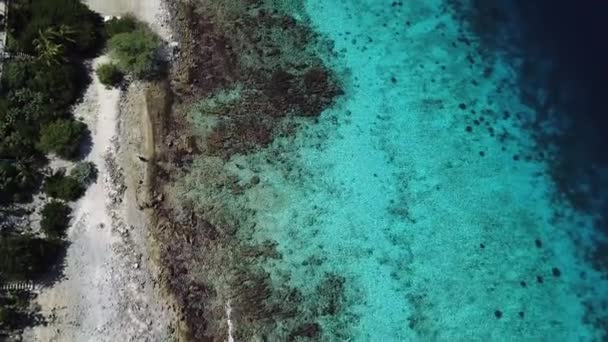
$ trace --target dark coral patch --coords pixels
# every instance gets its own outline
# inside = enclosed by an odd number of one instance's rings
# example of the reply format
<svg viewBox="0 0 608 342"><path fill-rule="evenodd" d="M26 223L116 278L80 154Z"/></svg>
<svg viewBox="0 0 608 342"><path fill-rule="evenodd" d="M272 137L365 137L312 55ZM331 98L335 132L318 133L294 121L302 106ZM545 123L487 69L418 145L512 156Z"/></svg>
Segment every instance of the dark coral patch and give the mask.
<svg viewBox="0 0 608 342"><path fill-rule="evenodd" d="M159 204L159 218L155 233L160 241L172 241L162 246L163 278L176 299L188 337L193 340L220 340L225 338L225 305L228 298L239 323L238 334L239 340L294 340L331 338L337 332L321 329L316 316L338 316L346 310L344 278L333 274L326 275L317 287L306 293L275 279L259 265L265 260L282 258L273 241L251 246L244 238L253 228L248 218L253 213L229 206L245 189L261 182L259 178L244 181L226 174L220 165L236 154L247 154L270 145L276 137L293 135L305 122L314 123L318 115L332 104L342 92L336 75L323 64L320 54L332 53L330 44L319 39L311 29L275 6L275 1L235 1L220 2L169 2L180 48L171 72L171 85L176 97L171 117L159 119L162 124L155 133L158 138L157 188L163 188L163 182L171 183L177 173L190 171L187 164L173 161L189 159L192 164L195 157L211 161L198 177L216 197L209 203L185 204L178 214L168 205ZM187 112L206 122L209 117L214 124L189 127L184 118ZM316 300L303 299L309 295Z"/></svg>

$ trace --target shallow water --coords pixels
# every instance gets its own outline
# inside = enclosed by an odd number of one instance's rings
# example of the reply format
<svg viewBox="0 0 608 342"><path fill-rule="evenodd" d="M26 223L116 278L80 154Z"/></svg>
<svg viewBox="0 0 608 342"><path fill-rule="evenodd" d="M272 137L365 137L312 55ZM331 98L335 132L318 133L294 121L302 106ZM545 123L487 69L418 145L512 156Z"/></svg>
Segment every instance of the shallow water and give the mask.
<svg viewBox="0 0 608 342"><path fill-rule="evenodd" d="M521 59L481 48L478 40L457 17L446 1L434 0L403 3L369 0L332 2L308 0L305 7L316 30L333 42L338 56L328 61L344 80L345 94L335 106L323 113L317 124L299 133L295 141L278 141L275 145L290 166L285 174L269 167L261 175L265 187L248 192L250 207L257 210L257 239L275 239L284 258L265 265L277 283L287 282L310 296L327 284L328 274L344 278L344 298L334 315L321 315L322 330L335 334L334 338L361 341L448 340L542 340L585 341L600 340L602 332L592 324L607 313L594 303L608 294L608 282L584 258L593 237L593 215L575 211L557 191L549 172L550 164L532 138L531 122L536 112L521 102L519 85Z"/></svg>

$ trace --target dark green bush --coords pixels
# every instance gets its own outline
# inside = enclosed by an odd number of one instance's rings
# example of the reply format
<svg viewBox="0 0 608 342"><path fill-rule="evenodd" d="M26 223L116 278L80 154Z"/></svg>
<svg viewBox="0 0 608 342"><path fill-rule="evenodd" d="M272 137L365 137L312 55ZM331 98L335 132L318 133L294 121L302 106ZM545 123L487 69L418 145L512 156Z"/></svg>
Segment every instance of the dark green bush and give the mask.
<svg viewBox="0 0 608 342"><path fill-rule="evenodd" d="M12 90L26 87L29 78L34 74L33 69L34 62L26 60L12 60L4 63L3 69L2 76L3 87L7 89L12 89Z"/></svg>
<svg viewBox="0 0 608 342"><path fill-rule="evenodd" d="M64 158L70 159L76 157L79 147L80 142L87 132L87 127L84 123L70 119L59 119L43 126L40 132L40 140L38 146L40 150L46 153L53 152Z"/></svg>
<svg viewBox="0 0 608 342"><path fill-rule="evenodd" d="M18 188L17 175L18 173L16 168L12 165L6 162L0 162L0 204L11 201L13 200L13 196L18 193L19 187Z"/></svg>
<svg viewBox="0 0 608 342"><path fill-rule="evenodd" d="M2 329L12 331L20 330L32 325L35 321L37 308L32 311L29 304L34 295L26 291L8 291L4 292L0 292L0 337L4 337Z"/></svg>
<svg viewBox="0 0 608 342"><path fill-rule="evenodd" d="M109 87L115 87L119 85L123 78L123 74L120 70L116 64L110 63L100 65L97 69L96 73L101 83Z"/></svg>
<svg viewBox="0 0 608 342"><path fill-rule="evenodd" d="M54 238L60 238L64 236L65 232L69 225L70 220L71 208L62 202L58 201L51 201L44 206L41 212L42 217L41 224L41 228L47 236Z"/></svg>
<svg viewBox="0 0 608 342"><path fill-rule="evenodd" d="M0 135L0 158L5 159L14 159L20 157L28 158L27 157L35 156L36 152L35 146L37 138L36 136L29 135L16 131L8 131L10 132L4 133L4 136ZM1 131L0 134L3 134Z"/></svg>
<svg viewBox="0 0 608 342"><path fill-rule="evenodd" d="M2 74L3 90L8 91L0 97L0 158L22 158L37 157L36 146L40 139L40 127L65 115L69 107L75 100L77 96L76 74L74 67L67 65L58 66L51 68L32 61L18 60L5 63L5 69ZM72 145L61 153L66 156L77 146Z"/></svg>
<svg viewBox="0 0 608 342"><path fill-rule="evenodd" d="M98 172L97 168L95 164L91 162L78 162L70 172L70 177L76 180L84 187L85 187L94 182L97 177Z"/></svg>
<svg viewBox="0 0 608 342"><path fill-rule="evenodd" d="M52 239L41 239L30 235L4 234L0 236L0 273L2 277L10 281L21 280L26 280L39 277L49 270L55 262L63 249L63 242Z"/></svg>
<svg viewBox="0 0 608 342"><path fill-rule="evenodd" d="M138 28L140 24L136 18L132 15L128 14L120 18L115 17L109 20L105 24L105 30L107 38L111 38L117 34L126 33L133 31Z"/></svg>
<svg viewBox="0 0 608 342"><path fill-rule="evenodd" d="M36 60L27 60L15 60L5 63L2 75L2 83L4 89L8 89L14 92L20 89L25 89L38 94L51 109L65 109L75 101L78 94L78 80L76 68L70 64L65 64L49 66Z"/></svg>
<svg viewBox="0 0 608 342"><path fill-rule="evenodd" d="M10 326L10 317L13 316L13 313L11 309L7 307L7 308L0 307L0 327Z"/></svg>
<svg viewBox="0 0 608 342"><path fill-rule="evenodd" d="M76 179L65 175L63 170L59 170L45 180L43 191L51 197L65 200L66 201L74 201L80 198L83 194L85 190L84 186Z"/></svg>
<svg viewBox="0 0 608 342"><path fill-rule="evenodd" d="M37 183L38 176L38 172L32 164L26 162L20 161L9 162L5 161L0 161L0 205L12 201L21 201L29 198L29 194L33 191Z"/></svg>
<svg viewBox="0 0 608 342"><path fill-rule="evenodd" d="M158 51L161 42L159 37L146 26L143 26L131 32L117 34L110 39L108 45L110 53L113 59L117 61L118 67L124 72L132 75L137 78L142 79L154 77L160 72L160 61L158 58Z"/></svg>
<svg viewBox="0 0 608 342"><path fill-rule="evenodd" d="M42 67L37 64L37 68L33 77L28 83L26 87L43 95L50 105L56 109L66 109L76 101L78 94L78 89L81 85L78 84L77 72L75 67L69 64L60 65L49 67Z"/></svg>
<svg viewBox="0 0 608 342"><path fill-rule="evenodd" d="M13 329L18 329L24 325L23 321L28 321L27 309L23 308L19 310L12 306L7 306L5 307L0 307L0 328L12 330ZM4 336L0 334L0 337L4 337Z"/></svg>
<svg viewBox="0 0 608 342"><path fill-rule="evenodd" d="M63 113L56 111L49 98L45 97L45 94L33 91L27 88L22 88L8 92L8 101L10 108L8 112L14 122L18 121L32 127L37 130L39 129L40 125L49 121L59 118Z"/></svg>
<svg viewBox="0 0 608 342"><path fill-rule="evenodd" d="M11 15L9 19L9 27L13 29L14 45L28 53L34 54L36 50L34 46L34 41L38 36L40 31L43 31L50 27L58 28L62 26L69 28L69 32L59 39L59 42L66 45L66 54L81 52L91 52L100 46L103 38L103 21L101 17L90 9L79 0L14 0L11 9Z"/></svg>

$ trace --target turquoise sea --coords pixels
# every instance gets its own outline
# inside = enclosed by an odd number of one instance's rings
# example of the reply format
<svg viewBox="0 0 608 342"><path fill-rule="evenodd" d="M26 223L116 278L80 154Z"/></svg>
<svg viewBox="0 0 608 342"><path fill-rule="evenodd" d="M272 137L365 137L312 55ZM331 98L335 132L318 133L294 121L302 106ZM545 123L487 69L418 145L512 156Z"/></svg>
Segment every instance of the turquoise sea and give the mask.
<svg viewBox="0 0 608 342"><path fill-rule="evenodd" d="M523 46L507 45L525 33L512 24L491 26L505 14L489 8L490 19L478 20L466 17L475 12L463 1L307 0L305 13L314 29L333 45L334 56L327 56L325 62L339 74L345 93L311 125L307 125L293 138L276 139L269 151L234 158L233 173L243 172L236 165L250 165L260 176L262 185L246 190L247 206L255 211L256 240L275 240L282 258L264 264L275 283L298 287L309 302L321 291L337 292L318 323L331 340L378 341L602 341L606 336L608 281L593 253L600 239L601 205L578 206L558 182L556 161L564 146L543 138L566 128L556 119L565 109L547 100L552 92L529 79L543 78L546 61L529 59ZM581 187L603 192L581 178ZM269 152L278 163L265 163Z"/></svg>

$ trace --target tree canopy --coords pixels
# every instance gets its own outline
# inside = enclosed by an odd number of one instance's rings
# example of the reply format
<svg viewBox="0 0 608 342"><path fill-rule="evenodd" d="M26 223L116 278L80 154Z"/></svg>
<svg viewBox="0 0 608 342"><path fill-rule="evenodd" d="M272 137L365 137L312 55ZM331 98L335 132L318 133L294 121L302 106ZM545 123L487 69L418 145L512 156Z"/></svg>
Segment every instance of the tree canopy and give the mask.
<svg viewBox="0 0 608 342"><path fill-rule="evenodd" d="M87 128L84 123L71 119L58 119L42 127L40 134L40 141L38 146L43 152L48 153L52 152L64 158L69 159L76 157L79 149L79 144L87 132Z"/></svg>
<svg viewBox="0 0 608 342"><path fill-rule="evenodd" d="M109 41L108 45L111 57L117 61L117 65L123 72L131 74L135 77L142 79L154 77L160 72L160 62L158 56L158 50L161 42L159 37L146 26L142 24L140 27L132 31L114 35Z"/></svg>
<svg viewBox="0 0 608 342"><path fill-rule="evenodd" d="M36 278L40 276L48 270L52 266L59 255L63 247L63 243L57 240L37 238L29 235L7 234L2 234L0 237L0 275L9 280L26 280Z"/></svg>
<svg viewBox="0 0 608 342"><path fill-rule="evenodd" d="M69 30L64 29L54 42L63 45L67 54L80 53L89 53L100 47L103 35L103 19L79 0L15 0L11 8L12 12L9 18L9 26L21 28L17 31L10 32L14 37L13 41L17 48L33 55L36 51L35 41L40 38L40 33L52 28L57 30L63 26Z"/></svg>
<svg viewBox="0 0 608 342"><path fill-rule="evenodd" d="M41 229L45 232L48 237L57 238L63 237L70 221L71 208L62 202L54 200L46 204L41 211L42 218L41 223Z"/></svg>

